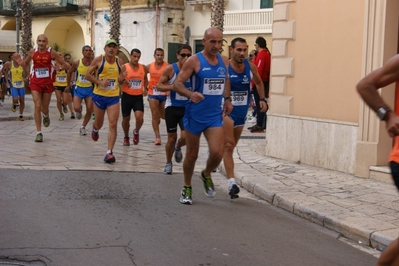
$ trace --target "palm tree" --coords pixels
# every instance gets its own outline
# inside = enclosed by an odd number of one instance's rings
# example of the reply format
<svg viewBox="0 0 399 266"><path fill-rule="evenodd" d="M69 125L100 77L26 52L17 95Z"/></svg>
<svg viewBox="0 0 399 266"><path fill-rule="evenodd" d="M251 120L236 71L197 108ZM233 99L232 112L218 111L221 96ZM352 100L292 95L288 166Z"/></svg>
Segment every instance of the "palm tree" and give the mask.
<svg viewBox="0 0 399 266"><path fill-rule="evenodd" d="M224 0L212 0L211 5L211 27L214 27L218 29L223 33L224 29Z"/></svg>
<svg viewBox="0 0 399 266"><path fill-rule="evenodd" d="M22 38L21 45L21 54L25 57L32 47L32 4L30 0L21 0L21 40Z"/></svg>
<svg viewBox="0 0 399 266"><path fill-rule="evenodd" d="M110 30L109 34L111 39L114 39L119 45L120 41L120 20L121 4L121 0L110 0L110 11L111 17L110 26Z"/></svg>

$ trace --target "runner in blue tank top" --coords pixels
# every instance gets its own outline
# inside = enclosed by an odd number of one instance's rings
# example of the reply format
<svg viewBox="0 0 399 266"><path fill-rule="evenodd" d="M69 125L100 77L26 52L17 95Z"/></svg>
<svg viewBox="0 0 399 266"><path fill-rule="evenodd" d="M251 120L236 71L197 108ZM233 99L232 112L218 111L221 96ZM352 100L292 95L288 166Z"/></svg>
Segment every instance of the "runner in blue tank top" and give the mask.
<svg viewBox="0 0 399 266"><path fill-rule="evenodd" d="M165 174L172 174L173 170L172 157L174 152L176 162L181 163L183 156L181 150L182 146L186 145L185 135L185 131L183 123L183 119L185 112L185 107L189 101L188 97L178 94L176 91L172 90L173 84L183 65L192 54L191 46L184 44L178 47L176 57L177 55L178 62L167 66L163 72L161 77L157 85L157 89L163 92L170 91L167 97L165 107L165 120L167 129L168 139L165 146L166 158L166 163L164 171ZM191 90L191 81L188 79L184 84L185 88ZM177 127L179 126L181 131L180 138L177 140Z"/></svg>
<svg viewBox="0 0 399 266"><path fill-rule="evenodd" d="M228 192L232 200L233 199L238 198L239 188L235 183L234 174L234 168L233 151L239 140L244 126L249 106L250 98L250 94L251 78L254 82L261 99L264 99L264 90L263 83L256 66L245 58L248 51L248 46L245 39L241 38L236 38L231 41L230 51L231 57L228 69L231 87L231 94L233 109L229 116L224 116L225 148L223 160L226 172L226 176L228 180ZM260 101L260 107L262 112L266 112L267 108L267 104L266 101Z"/></svg>
<svg viewBox="0 0 399 266"><path fill-rule="evenodd" d="M181 193L180 202L184 204L192 204L192 195L191 180L195 165L198 156L200 137L203 132L208 143L209 155L205 169L200 173L200 177L204 183L205 193L208 197L213 197L215 193L213 182L211 178L211 173L213 169L217 168L223 157L224 149L224 140L223 115L229 115L232 109L230 93L230 83L227 72L228 58L219 54L223 41L223 35L217 28L208 28L205 32L202 42L204 46L204 50L189 58L182 68L174 84L173 89L181 95L189 98L190 100L186 107L184 119L184 126L186 130L186 156L183 163L184 181L184 186ZM183 83L191 77L193 91L187 90ZM223 98L226 99L222 105Z"/></svg>

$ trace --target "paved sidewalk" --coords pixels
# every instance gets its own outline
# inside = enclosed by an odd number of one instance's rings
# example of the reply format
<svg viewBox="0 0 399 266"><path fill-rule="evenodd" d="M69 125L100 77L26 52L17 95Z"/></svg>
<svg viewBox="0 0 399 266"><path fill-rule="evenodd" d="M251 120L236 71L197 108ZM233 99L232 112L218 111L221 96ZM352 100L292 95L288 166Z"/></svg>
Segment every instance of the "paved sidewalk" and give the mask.
<svg viewBox="0 0 399 266"><path fill-rule="evenodd" d="M343 173L277 159L265 156L265 133L252 134L244 128L243 136L238 144L235 154L235 170L237 182L252 193L278 207L284 209L308 220L338 232L343 236L381 250L399 235L399 195L394 185L377 180L359 178ZM6 102L0 108L0 136L2 140L1 149L3 155L0 160L0 168L68 170L87 170L145 172L162 172L165 164L164 145L166 141L166 132L164 122L160 125L163 144L159 146L154 145L155 137L152 130L148 105L146 101L145 121L140 134L140 144L127 147L122 146L123 133L120 125L118 128L118 137L114 151L117 162L110 165L102 162L107 148L107 123L100 131L100 140L94 144L90 136L92 122L88 122L88 136L79 136L80 120L71 120L67 114L65 121L58 121L59 116L55 106L55 94L51 103L50 110L51 125L47 128L42 127L44 143L35 143L36 128L32 119L33 105L30 95L27 95L25 117L26 121L17 121L18 113L10 112L11 100L6 98ZM221 172L213 175L218 193L227 193L227 183L223 175L224 169L221 164ZM207 158L206 142L202 139L199 156L195 169L197 174L202 168ZM174 163L173 173L182 173L182 164Z"/></svg>

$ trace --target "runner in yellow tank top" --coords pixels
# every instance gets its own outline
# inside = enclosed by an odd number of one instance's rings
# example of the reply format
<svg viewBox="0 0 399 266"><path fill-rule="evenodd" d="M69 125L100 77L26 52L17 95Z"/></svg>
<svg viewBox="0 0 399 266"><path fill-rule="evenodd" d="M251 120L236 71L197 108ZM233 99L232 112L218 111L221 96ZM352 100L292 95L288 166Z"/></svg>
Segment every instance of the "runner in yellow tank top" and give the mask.
<svg viewBox="0 0 399 266"><path fill-rule="evenodd" d="M73 101L74 109L76 113L76 117L79 121L82 117L82 102L84 99L86 108L86 113L83 119L81 126L78 133L82 136L86 136L86 126L90 120L93 109L92 94L93 96L93 87L92 83L85 78L85 76L89 67L92 62L92 48L88 45L84 45L82 48L82 52L83 58L78 60L74 61L68 73L67 81L68 85L66 90L69 90L73 83L72 80L75 75L76 81L76 86L72 87L72 89L74 92Z"/></svg>
<svg viewBox="0 0 399 266"><path fill-rule="evenodd" d="M165 117L165 103L167 96L168 92L160 92L156 89L156 85L161 77L164 70L168 64L167 62L164 62L164 50L161 48L156 48L154 52L154 57L155 61L147 66L147 69L150 75L150 78L148 90L148 98L152 115L152 126L154 131L155 137L155 145L161 145L161 140L159 126L161 117L163 120Z"/></svg>
<svg viewBox="0 0 399 266"><path fill-rule="evenodd" d="M24 121L23 113L25 105L25 83L28 79L29 71L27 67L23 68L13 59L5 63L3 68L5 80L7 81L7 87L10 88L13 103L10 109L14 112L16 112L16 108L19 101L19 108L20 114L18 120L20 121ZM24 71L26 78L23 78ZM9 75L10 72L10 77Z"/></svg>
<svg viewBox="0 0 399 266"><path fill-rule="evenodd" d="M105 54L95 57L88 69L85 78L89 81L95 84L95 86L92 99L94 104L94 109L95 119L93 124L92 137L93 141L97 141L99 137L99 130L103 125L105 113L106 111L109 123L108 142L108 149L104 161L107 163L112 163L116 161L112 151L116 141L117 135L117 124L120 112L119 93L120 93L119 84L125 79L121 73L121 65L123 65L123 60L117 57L118 51L118 42L110 38L105 44L104 50ZM98 74L95 76L90 74L94 72Z"/></svg>
<svg viewBox="0 0 399 266"><path fill-rule="evenodd" d="M64 116L63 112L66 113L68 112L67 105L71 100L70 98L70 94L65 92L65 89L67 85L67 71L61 68L61 66L54 62L55 78L53 84L55 88L55 92L57 101L57 108L60 114L59 121L63 121L64 120ZM57 52L60 57L62 57L62 53L61 52Z"/></svg>

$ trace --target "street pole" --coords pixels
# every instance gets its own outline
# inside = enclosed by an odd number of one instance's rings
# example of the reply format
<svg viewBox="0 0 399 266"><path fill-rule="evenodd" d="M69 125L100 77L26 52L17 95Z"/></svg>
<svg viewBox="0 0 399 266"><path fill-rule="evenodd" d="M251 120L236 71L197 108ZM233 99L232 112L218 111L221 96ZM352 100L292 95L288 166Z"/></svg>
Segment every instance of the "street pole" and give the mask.
<svg viewBox="0 0 399 266"><path fill-rule="evenodd" d="M15 14L16 20L16 53L19 53L20 49L20 23L21 13L20 15L21 0L17 0L16 3L16 16Z"/></svg>

